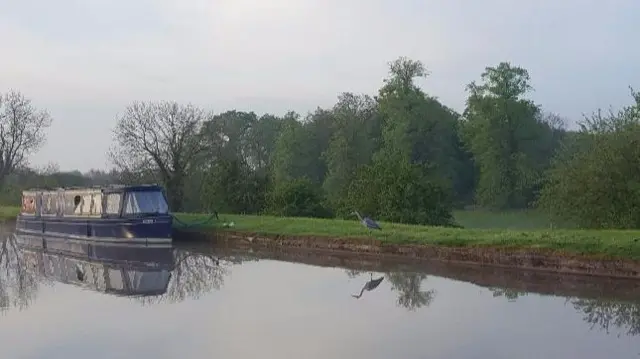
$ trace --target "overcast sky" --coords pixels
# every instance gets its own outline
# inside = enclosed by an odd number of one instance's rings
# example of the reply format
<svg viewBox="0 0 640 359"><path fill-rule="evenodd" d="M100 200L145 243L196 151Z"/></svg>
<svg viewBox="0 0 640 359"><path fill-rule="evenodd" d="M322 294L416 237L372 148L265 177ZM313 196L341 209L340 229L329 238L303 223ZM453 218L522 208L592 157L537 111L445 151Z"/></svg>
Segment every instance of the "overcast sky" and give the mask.
<svg viewBox="0 0 640 359"><path fill-rule="evenodd" d="M35 165L57 162L63 170L108 167L107 151L112 142L111 131L118 115L133 100L172 100L195 103L218 112L233 109L282 114L289 109L304 113L318 106L331 106L340 91L375 94L387 72L387 62L403 55L423 61L432 73L422 84L426 92L438 96L445 104L461 111L465 103L464 85L479 78L484 67L506 61L529 69L535 91L530 95L545 108L574 120L600 107L618 107L630 103L628 85L640 87L640 49L635 42L640 29L640 0L545 0L529 1L495 0L387 0L134 0L0 0L0 91L19 89L39 107L48 109L54 118L45 147L30 160Z"/></svg>

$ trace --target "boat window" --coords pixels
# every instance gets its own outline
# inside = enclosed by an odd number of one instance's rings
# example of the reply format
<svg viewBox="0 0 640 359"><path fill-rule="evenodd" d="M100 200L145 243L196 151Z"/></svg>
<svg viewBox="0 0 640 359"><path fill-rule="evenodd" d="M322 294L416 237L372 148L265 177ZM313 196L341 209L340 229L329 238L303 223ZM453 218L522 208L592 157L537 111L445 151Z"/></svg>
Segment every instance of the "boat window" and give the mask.
<svg viewBox="0 0 640 359"><path fill-rule="evenodd" d="M129 287L132 293L139 293L161 291L166 288L170 279L170 272L166 270L158 271L143 271L130 270L126 271Z"/></svg>
<svg viewBox="0 0 640 359"><path fill-rule="evenodd" d="M29 214L34 214L35 212L35 198L32 196L24 196L22 202L22 213Z"/></svg>
<svg viewBox="0 0 640 359"><path fill-rule="evenodd" d="M102 194L93 194L92 199L93 203L92 204L92 209L91 214L95 214L97 215L102 213Z"/></svg>
<svg viewBox="0 0 640 359"><path fill-rule="evenodd" d="M119 193L111 193L107 195L106 213L111 214L119 214L120 210L121 194Z"/></svg>
<svg viewBox="0 0 640 359"><path fill-rule="evenodd" d="M158 191L134 191L126 193L125 212L127 214L150 213L158 214L164 214L168 213L168 205L162 192Z"/></svg>
<svg viewBox="0 0 640 359"><path fill-rule="evenodd" d="M82 214L82 210L83 204L82 198L80 195L76 195L74 196L73 197L73 206L71 206L69 207L73 210L73 214L79 215Z"/></svg>
<svg viewBox="0 0 640 359"><path fill-rule="evenodd" d="M124 290L125 286L123 278L122 279L123 274L121 270L114 268L108 268L107 271L108 277L108 281L106 284L107 290Z"/></svg>
<svg viewBox="0 0 640 359"><path fill-rule="evenodd" d="M81 213L84 214L90 214L91 212L92 199L92 195L88 194L83 196L82 197L82 206Z"/></svg>
<svg viewBox="0 0 640 359"><path fill-rule="evenodd" d="M42 214L45 215L55 215L57 211L57 198L56 194L48 193L43 193L42 198Z"/></svg>

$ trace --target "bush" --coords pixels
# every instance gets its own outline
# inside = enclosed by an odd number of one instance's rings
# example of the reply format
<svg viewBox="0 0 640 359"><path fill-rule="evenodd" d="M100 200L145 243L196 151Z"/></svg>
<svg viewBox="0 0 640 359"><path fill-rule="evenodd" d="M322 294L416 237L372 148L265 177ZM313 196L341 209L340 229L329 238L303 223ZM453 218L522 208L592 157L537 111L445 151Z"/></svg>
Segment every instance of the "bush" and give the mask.
<svg viewBox="0 0 640 359"><path fill-rule="evenodd" d="M232 213L258 213L264 210L265 204L266 189L268 184L268 180L267 176L256 172L251 169L245 164L237 160L231 161L220 161L209 171L204 191L204 203L213 209L223 212Z"/></svg>
<svg viewBox="0 0 640 359"><path fill-rule="evenodd" d="M640 94L634 92L635 105L625 108L617 113L611 113L605 117L599 112L582 124L582 130L559 154L554 160L541 193L538 205L557 219L566 220L587 228L614 228L627 229L640 227L640 150Z"/></svg>
<svg viewBox="0 0 640 359"><path fill-rule="evenodd" d="M379 219L398 223L451 226L455 225L452 213L453 202L450 189L436 180L430 179L424 175L424 168L419 165L400 162L380 161L371 165L363 166L358 172L355 179L349 187L347 203L352 206L353 210L357 210Z"/></svg>
<svg viewBox="0 0 640 359"><path fill-rule="evenodd" d="M268 206L267 210L269 214L278 216L297 217L314 217L327 218L331 217L330 211L323 205L324 197L321 188L306 177L284 181L276 184L268 194L267 199Z"/></svg>

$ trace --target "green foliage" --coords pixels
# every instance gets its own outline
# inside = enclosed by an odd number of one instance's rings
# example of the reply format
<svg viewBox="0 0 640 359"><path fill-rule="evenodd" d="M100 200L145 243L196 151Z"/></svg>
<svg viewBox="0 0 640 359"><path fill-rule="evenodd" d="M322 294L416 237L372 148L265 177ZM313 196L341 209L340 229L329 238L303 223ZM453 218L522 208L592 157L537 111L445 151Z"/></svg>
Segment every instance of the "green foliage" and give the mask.
<svg viewBox="0 0 640 359"><path fill-rule="evenodd" d="M320 187L312 181L305 177L277 182L268 193L267 198L267 212L273 215L279 216L300 217L330 217L331 213L323 206L324 198Z"/></svg>
<svg viewBox="0 0 640 359"><path fill-rule="evenodd" d="M601 111L596 112L591 118L587 118L581 125L582 131L573 138L556 158L548 174L547 181L538 204L555 218L574 221L584 228L640 228L640 150L640 95L632 91L635 103L616 113L611 112L604 116Z"/></svg>
<svg viewBox="0 0 640 359"><path fill-rule="evenodd" d="M85 174L49 169L45 171L22 170L19 165L25 158L19 156L6 162L0 177L0 202L14 204L19 202L21 189L32 187L83 186L112 183L160 183L166 186L172 210L269 213L298 216L346 216L354 210L382 219L407 223L452 225L452 208L475 206L490 213L529 208L535 203L554 220L553 225L569 223L592 228L635 228L640 226L640 95L632 90L636 104L615 113L604 114L600 110L582 123L580 132L565 130L560 116L546 112L526 96L532 88L528 70L505 62L485 68L478 83L472 82L467 86L468 96L463 115L450 109L417 83L429 75L423 62L401 57L389 63L389 74L375 96L341 93L333 106L316 110L302 117L292 111L280 116L233 110L214 114L194 106L171 102L130 104L115 129L116 151L111 153L117 172ZM49 115L36 111L18 95L12 96L2 109L19 108L31 109L23 119L45 123ZM41 141L34 137L31 150ZM11 118L15 111L2 112ZM40 132L34 127L32 134L39 136Z"/></svg>
<svg viewBox="0 0 640 359"><path fill-rule="evenodd" d="M357 168L370 162L373 154L379 146L380 128L380 118L377 111L377 105L373 99L365 95L357 96L350 93L340 95L339 100L332 110L333 118L333 132L323 157L326 161L327 171L323 185L328 197L328 202L335 211L337 215L344 216L351 212L346 206L345 200L347 193L347 189L354 177Z"/></svg>
<svg viewBox="0 0 640 359"><path fill-rule="evenodd" d="M386 161L377 161L372 165L367 165L362 167L349 187L347 203L354 210L359 210L369 215L383 220L400 223L432 225L453 225L452 208L452 202L449 193L443 185L426 177L421 166L404 162Z"/></svg>
<svg viewBox="0 0 640 359"><path fill-rule="evenodd" d="M497 209L526 207L531 200L532 189L538 184L548 163L547 159L539 158L541 139L548 135L550 129L541 120L539 107L531 101L522 97L531 89L529 74L525 69L504 62L495 67L487 67L481 78L483 83L479 85L472 82L467 88L469 92L465 114L466 121L465 128L466 139L479 170L479 176L476 191L476 198L480 206ZM549 147L553 144L544 143Z"/></svg>
<svg viewBox="0 0 640 359"><path fill-rule="evenodd" d="M332 114L319 108L315 113L307 117L305 123L300 122L296 114L290 114L283 121L282 131L277 139L274 151L273 176L275 183L303 177L307 177L315 183L321 184L327 171L321 156L326 148L330 137L328 126Z"/></svg>
<svg viewBox="0 0 640 359"><path fill-rule="evenodd" d="M98 184L109 183L115 182L115 177L110 176L106 173L102 173L93 170L94 178L83 174L78 171L66 172L62 172L55 168L47 168L47 169L36 171L24 169L14 172L5 178L5 182L0 190L0 204L9 205L19 205L21 200L21 194L23 190L31 188L53 188L77 186L90 186ZM98 172L102 177L95 176Z"/></svg>
<svg viewBox="0 0 640 359"><path fill-rule="evenodd" d="M266 200L266 193L268 181L266 176L251 170L246 164L242 163L235 158L234 160L223 160L216 163L207 176L206 185L203 192L204 202L210 211L214 209L227 213L259 213L264 209Z"/></svg>
<svg viewBox="0 0 640 359"><path fill-rule="evenodd" d="M422 63L404 58L400 58L390 64L390 76L380 90L377 99L382 120L382 146L374 156L372 165L363 166L349 188L348 204L354 208L379 218L395 222L438 225L452 225L452 188L449 184L454 176L452 164L455 160L457 139L455 131L457 120L456 115L433 98L428 98L413 82L413 78L426 76L426 71Z"/></svg>
<svg viewBox="0 0 640 359"><path fill-rule="evenodd" d="M595 259L617 258L640 260L640 247L637 240L640 236L640 230L610 230L592 231L575 229L571 230L565 229L550 231L546 229L511 230L497 229L466 229L424 226L381 222L382 231L371 231L354 220L321 219L317 218L296 218L242 215L224 215L225 221L234 221L237 225L231 230L286 236L321 236L335 238L360 238L375 239L384 243L426 245L454 247L486 247L512 249L535 252L546 251L590 256ZM196 223L206 219L209 215L187 214L178 214L181 221Z"/></svg>

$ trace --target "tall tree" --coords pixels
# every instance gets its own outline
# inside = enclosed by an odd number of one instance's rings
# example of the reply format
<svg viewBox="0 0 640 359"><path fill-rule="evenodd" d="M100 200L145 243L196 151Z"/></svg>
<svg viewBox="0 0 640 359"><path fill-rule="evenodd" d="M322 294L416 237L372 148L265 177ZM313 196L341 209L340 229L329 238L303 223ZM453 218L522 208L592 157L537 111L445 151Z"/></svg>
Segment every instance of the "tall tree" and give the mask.
<svg viewBox="0 0 640 359"><path fill-rule="evenodd" d="M402 57L390 63L390 76L380 90L377 100L383 122L382 129L382 144L371 165L362 167L349 187L349 204L384 219L397 222L446 225L452 223L450 189L439 165L440 157L434 155L422 157L421 151L416 149L424 150L426 146L420 146L423 136L439 142L438 137L447 137L444 133L436 131L442 119L435 116L430 117L426 110L430 109L430 101L414 82L414 78L426 76L427 71L421 62Z"/></svg>
<svg viewBox="0 0 640 359"><path fill-rule="evenodd" d="M326 172L326 166L321 157L327 146L331 133L329 128L332 119L331 112L319 108L313 113L308 115L304 122L298 120L299 116L294 113L287 114L283 120L282 130L276 142L273 157L273 180L276 185L281 182L299 178L306 177L314 183L320 185L324 179Z"/></svg>
<svg viewBox="0 0 640 359"><path fill-rule="evenodd" d="M229 160L239 159L246 163L249 155L248 150L251 139L250 134L251 130L259 119L254 112L244 112L232 110L216 115L205 121L201 132L203 140L207 143L207 150L206 159L211 162L224 159Z"/></svg>
<svg viewBox="0 0 640 359"><path fill-rule="evenodd" d="M497 209L525 207L531 199L525 195L539 181L543 167L536 160L537 142L544 136L546 127L539 121L539 107L531 101L522 97L531 89L529 73L525 69L503 62L495 67L487 67L481 76L481 84L472 83L467 86L469 94L465 111L467 140L475 161L479 168L479 178L476 193L478 203L483 206Z"/></svg>
<svg viewBox="0 0 640 359"><path fill-rule="evenodd" d="M15 91L11 91L4 94L0 94L0 186L3 184L6 177L11 174L18 168L25 165L27 160L28 156L38 150L45 143L45 138L44 131L52 124L52 119L47 111L37 109L33 106L32 102L19 92Z"/></svg>
<svg viewBox="0 0 640 359"><path fill-rule="evenodd" d="M333 108L333 132L323 156L327 165L327 173L323 185L329 201L333 208L345 214L351 211L344 207L349 183L353 180L356 171L360 166L370 163L374 153L379 146L380 128L380 118L377 113L377 104L371 97L364 95L359 96L349 93L344 93L339 96L338 102Z"/></svg>
<svg viewBox="0 0 640 359"><path fill-rule="evenodd" d="M245 193L246 181L250 172L248 166L249 157L248 148L251 141L250 132L258 120L256 113L230 110L216 115L205 121L201 130L202 139L206 145L206 150L197 159L199 165L190 175L185 192L190 206L198 205L204 210L208 211L214 209L231 212L244 212L244 207L238 199L249 194Z"/></svg>
<svg viewBox="0 0 640 359"><path fill-rule="evenodd" d="M615 113L611 111L608 115L598 111L581 123L581 130L566 143L556 157L550 170L538 204L549 212L555 219L572 222L586 228L640 228L640 185L640 94L631 90L635 103Z"/></svg>
<svg viewBox="0 0 640 359"><path fill-rule="evenodd" d="M126 108L125 113L119 118L114 132L116 144L110 155L112 160L119 170L135 173L145 172L157 174L166 188L170 206L173 211L181 211L183 203L184 183L188 173L195 164L195 159L206 149L200 131L203 122L207 117L206 113L201 109L190 104L184 105L173 102L135 102Z"/></svg>
<svg viewBox="0 0 640 359"><path fill-rule="evenodd" d="M282 124L282 119L274 115L266 114L260 117L256 123L252 126L248 135L249 141L247 151L250 166L256 170L261 171L266 171L272 164L276 141L281 130Z"/></svg>

